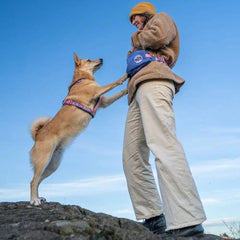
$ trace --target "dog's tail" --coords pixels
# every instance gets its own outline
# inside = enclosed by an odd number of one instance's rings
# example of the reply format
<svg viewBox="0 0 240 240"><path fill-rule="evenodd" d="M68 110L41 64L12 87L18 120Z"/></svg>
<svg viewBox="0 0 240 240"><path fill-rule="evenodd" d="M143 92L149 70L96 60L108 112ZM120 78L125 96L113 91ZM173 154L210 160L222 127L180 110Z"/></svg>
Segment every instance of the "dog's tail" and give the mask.
<svg viewBox="0 0 240 240"><path fill-rule="evenodd" d="M31 130L31 134L34 141L35 140L38 133L41 128L45 126L43 125L45 125L52 119L48 117L42 117L40 118L39 118L33 122L30 129Z"/></svg>

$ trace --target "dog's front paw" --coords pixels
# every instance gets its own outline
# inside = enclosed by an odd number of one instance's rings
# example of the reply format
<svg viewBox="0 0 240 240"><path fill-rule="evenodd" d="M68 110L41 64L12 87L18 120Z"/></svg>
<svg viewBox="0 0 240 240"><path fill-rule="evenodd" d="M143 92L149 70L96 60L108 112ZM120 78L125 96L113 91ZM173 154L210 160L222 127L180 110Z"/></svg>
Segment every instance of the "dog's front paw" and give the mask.
<svg viewBox="0 0 240 240"><path fill-rule="evenodd" d="M30 202L31 205L38 206L47 201L46 200L46 199L42 197L40 197L36 199L32 199Z"/></svg>
<svg viewBox="0 0 240 240"><path fill-rule="evenodd" d="M128 74L126 72L123 77L122 77L118 80L120 84L121 84L127 80L128 78Z"/></svg>

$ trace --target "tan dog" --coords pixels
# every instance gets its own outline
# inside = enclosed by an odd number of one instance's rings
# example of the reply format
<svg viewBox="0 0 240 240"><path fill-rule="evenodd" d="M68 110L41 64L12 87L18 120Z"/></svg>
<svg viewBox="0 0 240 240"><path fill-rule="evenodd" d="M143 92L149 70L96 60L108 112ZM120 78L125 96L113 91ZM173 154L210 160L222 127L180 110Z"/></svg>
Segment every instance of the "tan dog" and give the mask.
<svg viewBox="0 0 240 240"><path fill-rule="evenodd" d="M94 72L98 70L102 66L103 60L101 59L93 61L88 59L82 60L74 52L75 68L73 79L67 96L64 101L64 105L55 116L53 119L49 118L41 118L36 120L31 127L31 133L35 143L30 153L31 157L31 161L34 169L34 176L31 182L31 198L30 203L36 206L47 200L38 196L38 188L41 181L53 173L59 166L64 147L86 127L94 115L97 107L106 107L123 96L127 94L127 88L110 97L103 96L103 94L123 83L127 78L127 73L117 81L105 86L100 87L93 77ZM102 99L99 101L99 96Z"/></svg>

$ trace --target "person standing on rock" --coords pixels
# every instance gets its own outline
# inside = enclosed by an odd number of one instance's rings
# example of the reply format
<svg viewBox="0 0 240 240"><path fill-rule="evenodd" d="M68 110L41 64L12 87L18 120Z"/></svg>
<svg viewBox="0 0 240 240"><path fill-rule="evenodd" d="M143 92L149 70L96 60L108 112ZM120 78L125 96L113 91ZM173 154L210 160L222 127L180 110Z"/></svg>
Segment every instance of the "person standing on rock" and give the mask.
<svg viewBox="0 0 240 240"><path fill-rule="evenodd" d="M204 232L202 225L206 218L201 201L181 144L176 138L175 119L172 103L175 94L179 91L181 86L184 84L184 80L172 72L172 68L175 64L178 58L179 52L179 36L177 26L171 17L167 14L163 12L156 14L155 8L150 2L141 2L132 8L129 16L131 24L139 29L131 36L132 48L128 55L128 61L132 55L132 62L128 62L128 67L127 71L130 78L128 84L128 96L129 108L126 123L124 139L123 160L123 165L126 178L131 199L137 220L144 220L143 225L153 232L161 236L193 236ZM161 195L160 199L149 161L149 154L150 150L154 155ZM132 71L131 64L139 64L145 58L153 60L138 71Z"/></svg>

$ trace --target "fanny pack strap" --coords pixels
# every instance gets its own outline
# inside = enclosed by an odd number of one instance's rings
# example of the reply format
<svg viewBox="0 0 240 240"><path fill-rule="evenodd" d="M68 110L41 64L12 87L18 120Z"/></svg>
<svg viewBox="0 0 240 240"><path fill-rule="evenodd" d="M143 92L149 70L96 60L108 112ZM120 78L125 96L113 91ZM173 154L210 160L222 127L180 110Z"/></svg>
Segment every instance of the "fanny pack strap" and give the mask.
<svg viewBox="0 0 240 240"><path fill-rule="evenodd" d="M151 58L153 62L155 58L155 61L162 62L166 64L167 66L167 64L164 58L162 57L156 57L148 52L144 55L148 58Z"/></svg>

